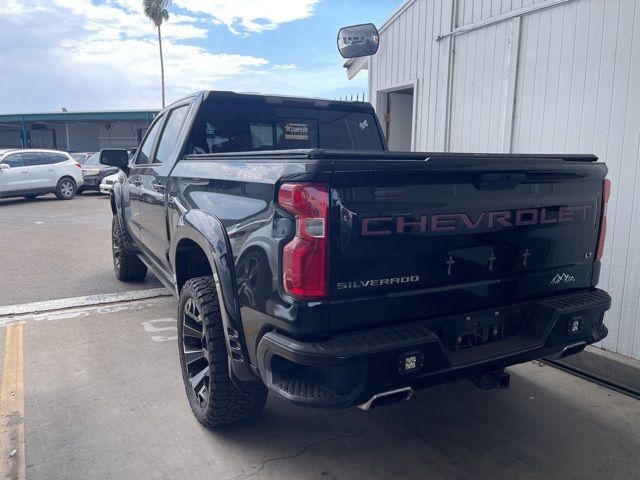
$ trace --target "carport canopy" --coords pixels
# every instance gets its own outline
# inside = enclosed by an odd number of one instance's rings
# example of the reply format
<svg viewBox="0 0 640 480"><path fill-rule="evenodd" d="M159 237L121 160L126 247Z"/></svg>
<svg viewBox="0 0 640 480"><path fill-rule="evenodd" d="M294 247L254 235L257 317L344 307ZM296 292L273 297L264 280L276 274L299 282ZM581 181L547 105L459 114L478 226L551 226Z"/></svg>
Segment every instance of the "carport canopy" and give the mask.
<svg viewBox="0 0 640 480"><path fill-rule="evenodd" d="M52 112L48 113L0 114L0 148L51 148L70 151L96 151L102 148L115 147L129 148L137 146L157 112L150 110L120 110L113 111Z"/></svg>

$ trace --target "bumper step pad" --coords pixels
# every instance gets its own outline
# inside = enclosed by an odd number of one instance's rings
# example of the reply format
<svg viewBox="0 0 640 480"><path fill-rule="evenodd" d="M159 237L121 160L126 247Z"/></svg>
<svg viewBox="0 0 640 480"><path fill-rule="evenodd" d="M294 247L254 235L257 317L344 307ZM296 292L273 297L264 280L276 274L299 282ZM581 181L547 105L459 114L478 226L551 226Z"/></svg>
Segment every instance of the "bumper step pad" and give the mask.
<svg viewBox="0 0 640 480"><path fill-rule="evenodd" d="M274 385L274 386L292 397L309 399L328 400L338 398L335 393L312 381L303 379L289 379Z"/></svg>

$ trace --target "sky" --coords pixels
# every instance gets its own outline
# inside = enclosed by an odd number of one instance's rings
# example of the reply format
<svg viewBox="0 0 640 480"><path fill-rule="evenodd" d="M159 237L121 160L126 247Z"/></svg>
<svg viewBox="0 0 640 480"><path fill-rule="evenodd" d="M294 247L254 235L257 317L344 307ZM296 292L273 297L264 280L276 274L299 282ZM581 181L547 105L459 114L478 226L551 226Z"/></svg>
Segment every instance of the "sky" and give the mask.
<svg viewBox="0 0 640 480"><path fill-rule="evenodd" d="M370 22L380 26L404 1L399 0L174 0L169 8L170 18L162 27L165 68L167 104L197 90L209 89L333 98L366 92L366 71L349 82L336 46L336 35L341 26ZM0 20L0 113L22 113L61 110L156 109L161 107L160 72L157 33L152 22L142 14L142 0L2 0L3 7Z"/></svg>

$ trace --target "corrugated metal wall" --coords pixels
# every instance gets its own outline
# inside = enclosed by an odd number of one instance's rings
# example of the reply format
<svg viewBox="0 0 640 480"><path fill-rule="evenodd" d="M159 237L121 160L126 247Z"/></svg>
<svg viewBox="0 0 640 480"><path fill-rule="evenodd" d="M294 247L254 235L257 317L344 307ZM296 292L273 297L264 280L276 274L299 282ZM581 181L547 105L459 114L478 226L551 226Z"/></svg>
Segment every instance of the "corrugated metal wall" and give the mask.
<svg viewBox="0 0 640 480"><path fill-rule="evenodd" d="M415 85L417 94L414 131L414 150L555 153L595 153L608 164L614 187L609 213L608 250L604 260L601 285L611 293L614 300L606 321L610 332L602 347L640 359L640 71L640 0L417 0L407 2L381 29L381 49L369 63L369 82L372 103L377 101L377 92Z"/></svg>

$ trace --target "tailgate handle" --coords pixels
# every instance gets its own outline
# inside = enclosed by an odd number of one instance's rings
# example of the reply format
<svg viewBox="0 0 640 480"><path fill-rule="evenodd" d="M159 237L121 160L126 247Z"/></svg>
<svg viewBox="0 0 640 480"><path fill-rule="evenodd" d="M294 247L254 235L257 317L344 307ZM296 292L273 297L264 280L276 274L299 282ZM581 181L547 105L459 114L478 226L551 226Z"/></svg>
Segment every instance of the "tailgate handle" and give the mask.
<svg viewBox="0 0 640 480"><path fill-rule="evenodd" d="M475 184L476 188L480 190L500 190L513 189L525 179L526 174L522 173L490 173L481 175L476 179Z"/></svg>

